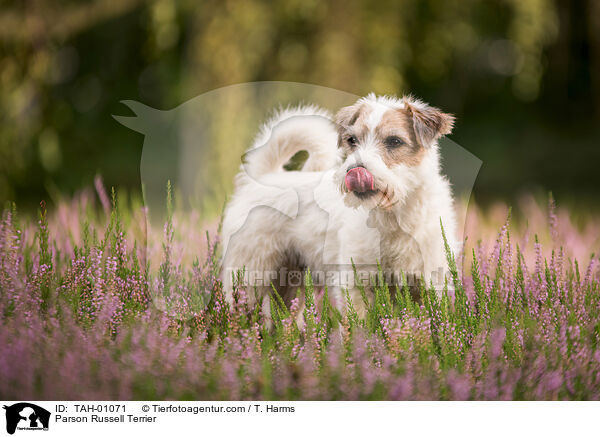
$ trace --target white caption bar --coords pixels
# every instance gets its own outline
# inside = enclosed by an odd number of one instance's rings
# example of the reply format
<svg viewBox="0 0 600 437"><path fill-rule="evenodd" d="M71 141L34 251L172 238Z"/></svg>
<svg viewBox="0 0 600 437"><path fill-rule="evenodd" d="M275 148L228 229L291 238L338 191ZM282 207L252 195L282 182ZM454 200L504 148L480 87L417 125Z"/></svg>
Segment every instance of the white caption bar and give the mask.
<svg viewBox="0 0 600 437"><path fill-rule="evenodd" d="M44 430L43 436L115 436L139 433L147 435L218 435L302 436L325 435L372 435L377 432L393 432L398 435L478 436L535 435L579 435L597 429L597 419L600 406L597 402L317 402L279 402L245 401L218 402L204 401L177 402L163 401L108 402L82 401L59 402L37 401L3 401L0 435L12 435L23 437L40 435L33 432Z"/></svg>

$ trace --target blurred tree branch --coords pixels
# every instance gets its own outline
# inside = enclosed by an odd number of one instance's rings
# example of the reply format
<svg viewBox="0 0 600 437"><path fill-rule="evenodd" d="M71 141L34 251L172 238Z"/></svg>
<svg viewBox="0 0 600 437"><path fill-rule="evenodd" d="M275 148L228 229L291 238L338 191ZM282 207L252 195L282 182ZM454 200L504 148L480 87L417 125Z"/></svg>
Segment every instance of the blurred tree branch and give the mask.
<svg viewBox="0 0 600 437"><path fill-rule="evenodd" d="M0 39L5 41L22 42L34 42L42 39L55 38L59 40L64 40L103 21L126 13L145 1L143 0L96 0L91 3L87 2L83 4L63 6L53 2L26 2L25 8L4 11L0 12Z"/></svg>

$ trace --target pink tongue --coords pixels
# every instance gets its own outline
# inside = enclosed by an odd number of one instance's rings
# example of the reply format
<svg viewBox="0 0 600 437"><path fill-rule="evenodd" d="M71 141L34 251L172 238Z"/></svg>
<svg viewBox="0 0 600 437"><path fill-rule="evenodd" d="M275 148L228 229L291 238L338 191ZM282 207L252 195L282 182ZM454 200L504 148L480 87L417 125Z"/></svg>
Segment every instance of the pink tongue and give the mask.
<svg viewBox="0 0 600 437"><path fill-rule="evenodd" d="M363 167L355 167L348 171L345 177L345 182L346 188L350 191L363 193L364 192L374 190L374 180L372 174Z"/></svg>

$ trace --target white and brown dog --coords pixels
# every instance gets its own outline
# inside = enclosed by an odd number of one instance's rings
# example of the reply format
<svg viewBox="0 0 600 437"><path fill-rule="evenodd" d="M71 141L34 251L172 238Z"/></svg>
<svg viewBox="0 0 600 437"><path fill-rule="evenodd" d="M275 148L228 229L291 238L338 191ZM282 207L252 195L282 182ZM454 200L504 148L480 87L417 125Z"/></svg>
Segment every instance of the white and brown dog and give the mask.
<svg viewBox="0 0 600 437"><path fill-rule="evenodd" d="M454 118L413 98L378 97L372 94L337 112L334 124L326 111L313 107L301 107L280 112L266 124L245 157L245 163L237 177L235 192L225 211L223 226L223 281L227 296L231 300L235 272L244 268L246 284L265 294L274 285L288 304L294 296L300 283L301 272L309 268L316 284L329 286L329 295L340 309L344 306L343 289L348 289L355 305L361 307L351 263L356 265L360 278L368 279L380 263L387 280L397 280L403 275L422 277L438 289L442 289L447 267L440 220L453 249L456 223L450 184L440 171L438 138L451 132ZM284 167L298 151L307 151L309 155L301 171L286 171Z"/></svg>

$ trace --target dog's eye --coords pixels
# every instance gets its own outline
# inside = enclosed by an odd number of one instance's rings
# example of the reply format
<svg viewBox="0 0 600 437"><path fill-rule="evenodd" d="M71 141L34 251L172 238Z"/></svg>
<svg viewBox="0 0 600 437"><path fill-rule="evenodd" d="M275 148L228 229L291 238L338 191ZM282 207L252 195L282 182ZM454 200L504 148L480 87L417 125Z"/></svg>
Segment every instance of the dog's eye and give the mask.
<svg viewBox="0 0 600 437"><path fill-rule="evenodd" d="M348 137L346 141L352 147L356 147L358 143L356 136L352 135Z"/></svg>
<svg viewBox="0 0 600 437"><path fill-rule="evenodd" d="M384 144L389 148L397 148L405 144L405 142L400 138L396 136L389 136L384 140Z"/></svg>

